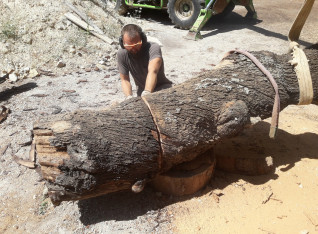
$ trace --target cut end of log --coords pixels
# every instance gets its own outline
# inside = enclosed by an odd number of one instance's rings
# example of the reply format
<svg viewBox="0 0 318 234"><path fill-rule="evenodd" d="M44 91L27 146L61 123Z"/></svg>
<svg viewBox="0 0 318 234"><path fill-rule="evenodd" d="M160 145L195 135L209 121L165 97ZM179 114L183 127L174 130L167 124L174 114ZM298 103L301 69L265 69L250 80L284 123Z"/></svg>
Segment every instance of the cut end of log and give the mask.
<svg viewBox="0 0 318 234"><path fill-rule="evenodd" d="M208 183L211 178L213 174L216 162L213 154L213 150L210 150L191 161L183 163L174 167L167 172L159 175L151 182L151 185L157 190L163 193L176 196L190 195L196 193L201 189Z"/></svg>

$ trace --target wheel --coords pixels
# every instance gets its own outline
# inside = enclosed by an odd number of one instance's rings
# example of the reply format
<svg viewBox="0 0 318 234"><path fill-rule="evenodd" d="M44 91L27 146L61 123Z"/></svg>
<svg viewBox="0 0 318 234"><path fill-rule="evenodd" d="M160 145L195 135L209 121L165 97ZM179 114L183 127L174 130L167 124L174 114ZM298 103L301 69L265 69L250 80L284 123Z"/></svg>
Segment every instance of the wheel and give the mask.
<svg viewBox="0 0 318 234"><path fill-rule="evenodd" d="M222 12L219 14L217 15L220 17L225 17L232 12L235 7L235 3L231 1L230 1L223 11L224 12Z"/></svg>
<svg viewBox="0 0 318 234"><path fill-rule="evenodd" d="M195 22L199 14L201 9L204 7L204 2L203 2L199 0L169 0L167 5L169 17L174 24L182 29L188 29L192 27L192 26Z"/></svg>
<svg viewBox="0 0 318 234"><path fill-rule="evenodd" d="M125 15L128 11L128 7L125 3L125 0L116 0L116 4L114 8L115 11L120 15Z"/></svg>

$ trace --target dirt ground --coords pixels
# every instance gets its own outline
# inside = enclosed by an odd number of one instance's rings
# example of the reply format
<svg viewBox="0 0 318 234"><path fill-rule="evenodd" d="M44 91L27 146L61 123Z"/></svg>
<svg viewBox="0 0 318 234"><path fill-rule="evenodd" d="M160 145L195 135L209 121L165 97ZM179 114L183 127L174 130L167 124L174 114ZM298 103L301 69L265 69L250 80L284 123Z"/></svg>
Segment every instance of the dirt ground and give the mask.
<svg viewBox="0 0 318 234"><path fill-rule="evenodd" d="M10 69L9 59L19 65L17 70L27 67L41 68L52 71L55 75L21 79L14 83L5 82L0 85L0 102L12 111L6 120L0 124L0 233L304 233L318 233L318 107L314 105L302 106L289 106L281 112L277 139L271 141L268 136L270 118L255 124L253 128L248 128L231 141L244 141L239 152L229 152L235 154L245 152L272 156L275 170L270 174L259 176L244 176L217 170L206 188L191 196L173 197L159 193L148 187L140 194L125 192L103 196L82 201L64 202L59 207L54 207L46 196L45 183L36 170L26 168L13 161L12 155L27 159L30 148L31 131L34 122L44 116L49 116L72 111L79 108L91 109L102 108L124 99L116 67L116 45L110 46L92 36L84 35L73 26L69 25L62 16L68 9L60 9L59 1L51 2L54 12L47 9L34 14L34 21L27 22L30 27L42 13L50 12L50 21L40 20L43 25L56 19L55 25L66 26L63 30L56 26L37 28L34 32L34 46L21 41L1 40L1 71ZM243 7L236 7L233 13L223 20L210 20L202 32L203 40L195 42L183 39L188 32L174 28L165 12L143 11L140 18L121 17L122 21L140 24L148 36L153 36L160 40L165 63L166 74L174 83L178 84L207 69L212 69L227 51L237 47L251 51L267 50L279 54L287 53L288 49L287 33L303 1L295 0L267 1L255 0L254 4L260 21L251 21L244 18L246 12ZM317 42L318 28L318 6L316 2L301 35L300 43L303 47ZM85 44L78 40L75 54L68 52L76 38L85 38ZM40 49L35 63L30 50L36 48ZM32 9L40 9L41 5L52 1L38 1ZM65 67L58 69L55 63L61 59L66 63ZM107 17L101 11L100 15L106 21L96 22L100 28L107 21ZM67 43L59 44L60 39L66 37L65 33L71 35ZM83 7L98 10L87 1L83 1ZM94 69L101 59L105 61L104 68ZM2 1L10 6L18 1ZM115 38L118 32L114 31L109 36ZM218 150L222 151L224 145L219 146ZM50 44L56 40L56 47ZM29 34L25 33L26 42Z"/></svg>

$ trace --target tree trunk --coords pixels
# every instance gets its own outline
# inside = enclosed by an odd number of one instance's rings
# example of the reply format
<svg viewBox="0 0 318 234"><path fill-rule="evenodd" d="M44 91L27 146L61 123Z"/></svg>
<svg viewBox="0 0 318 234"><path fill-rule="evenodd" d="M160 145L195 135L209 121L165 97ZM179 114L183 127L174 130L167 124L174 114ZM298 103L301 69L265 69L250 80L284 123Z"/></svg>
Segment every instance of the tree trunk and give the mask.
<svg viewBox="0 0 318 234"><path fill-rule="evenodd" d="M186 161L190 161L210 149L222 139L232 136L242 130L245 125L249 123L250 117L257 117L266 118L271 116L275 93L271 84L265 76L248 58L240 54L232 54L215 68L172 88L148 95L142 98L129 99L110 109L92 111L80 110L70 114L62 115L52 121L43 121L34 125L34 136L36 144L37 155L43 177L46 179L50 198L54 204L58 204L62 201L83 199L117 191L128 189L137 181L144 180L148 181L153 179L155 175L167 171L173 166ZM291 58L289 54L280 56L269 52L254 52L254 54L271 73L276 80L279 88L281 110L289 105L298 103L299 91L297 78L292 67L288 62ZM309 60L314 90L314 103L318 102L318 55L316 50L304 50Z"/></svg>

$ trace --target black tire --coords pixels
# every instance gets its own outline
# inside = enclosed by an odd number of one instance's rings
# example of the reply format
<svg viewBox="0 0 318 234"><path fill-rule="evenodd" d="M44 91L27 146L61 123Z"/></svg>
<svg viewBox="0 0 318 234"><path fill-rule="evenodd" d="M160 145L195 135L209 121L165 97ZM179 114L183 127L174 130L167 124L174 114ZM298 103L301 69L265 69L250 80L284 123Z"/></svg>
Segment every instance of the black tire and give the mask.
<svg viewBox="0 0 318 234"><path fill-rule="evenodd" d="M219 14L217 15L220 17L225 17L231 13L235 7L235 3L231 1L229 3L223 11L224 12L222 12Z"/></svg>
<svg viewBox="0 0 318 234"><path fill-rule="evenodd" d="M199 14L201 10L204 6L204 2L200 0L169 0L167 5L169 17L174 24L182 29L188 29L192 27L198 17Z"/></svg>
<svg viewBox="0 0 318 234"><path fill-rule="evenodd" d="M116 0L116 4L114 10L120 15L125 15L128 11L128 7L125 3L125 0Z"/></svg>

